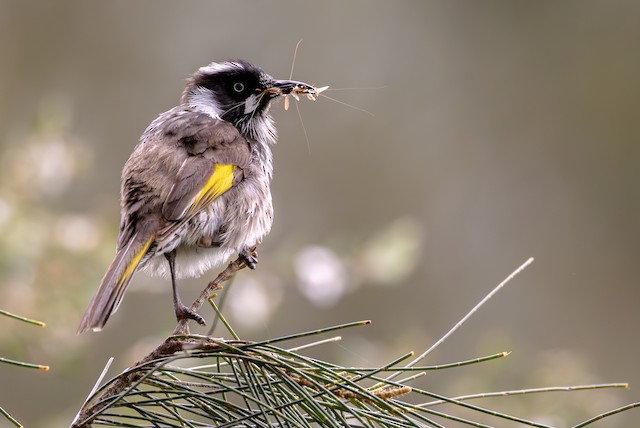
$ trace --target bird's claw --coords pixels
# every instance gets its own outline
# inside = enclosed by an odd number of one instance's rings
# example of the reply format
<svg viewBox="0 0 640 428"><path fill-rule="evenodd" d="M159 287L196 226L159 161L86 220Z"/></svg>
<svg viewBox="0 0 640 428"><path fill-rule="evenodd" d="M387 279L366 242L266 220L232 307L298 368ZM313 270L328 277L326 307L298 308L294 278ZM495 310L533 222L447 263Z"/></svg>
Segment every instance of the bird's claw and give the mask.
<svg viewBox="0 0 640 428"><path fill-rule="evenodd" d="M246 266L253 270L255 270L257 266L258 261L257 256L257 254L255 250L243 250L239 252L239 257Z"/></svg>
<svg viewBox="0 0 640 428"><path fill-rule="evenodd" d="M195 312L191 310L184 305L181 305L175 308L176 316L179 323L184 320L188 320L190 319L196 321L199 325L204 326L206 325L205 319L201 316Z"/></svg>

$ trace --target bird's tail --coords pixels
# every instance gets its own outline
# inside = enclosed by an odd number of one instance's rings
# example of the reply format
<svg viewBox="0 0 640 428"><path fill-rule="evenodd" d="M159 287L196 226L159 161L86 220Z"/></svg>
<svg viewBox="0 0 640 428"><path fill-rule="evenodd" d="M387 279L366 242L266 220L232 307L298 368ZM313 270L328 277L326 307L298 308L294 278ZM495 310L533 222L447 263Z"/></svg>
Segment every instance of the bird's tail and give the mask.
<svg viewBox="0 0 640 428"><path fill-rule="evenodd" d="M100 331L106 323L111 314L116 311L127 287L133 275L141 261L147 252L154 238L145 239L141 239L134 235L126 245L118 251L115 257L104 276L97 291L91 300L78 329L77 333L80 334L90 329L94 331Z"/></svg>

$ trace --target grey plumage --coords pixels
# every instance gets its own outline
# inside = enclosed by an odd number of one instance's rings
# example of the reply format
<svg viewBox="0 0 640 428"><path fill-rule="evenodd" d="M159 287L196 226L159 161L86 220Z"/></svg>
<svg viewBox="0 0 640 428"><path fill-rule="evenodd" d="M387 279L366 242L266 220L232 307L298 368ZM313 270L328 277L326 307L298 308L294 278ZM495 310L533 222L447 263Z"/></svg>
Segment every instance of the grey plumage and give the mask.
<svg viewBox="0 0 640 428"><path fill-rule="evenodd" d="M270 101L277 96L290 93L294 87L300 93L313 93L313 87L299 82L276 81L258 68L243 61L212 63L202 68L188 80L179 105L162 114L148 126L123 169L121 192L121 220L116 255L83 317L78 332L102 329L112 312L116 310L134 273L141 268L151 274L172 278L176 317L203 320L196 314L190 313L180 301L174 278L198 276L228 260L230 256L259 244L271 228L273 215L270 185L273 169L270 145L275 143L275 129L268 113Z"/></svg>

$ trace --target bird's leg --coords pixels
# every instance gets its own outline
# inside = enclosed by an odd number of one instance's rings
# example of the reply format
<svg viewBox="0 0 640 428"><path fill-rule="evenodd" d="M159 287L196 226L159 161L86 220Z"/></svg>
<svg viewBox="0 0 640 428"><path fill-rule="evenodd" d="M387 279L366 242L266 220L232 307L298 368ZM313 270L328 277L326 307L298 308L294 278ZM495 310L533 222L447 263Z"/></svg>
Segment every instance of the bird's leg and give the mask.
<svg viewBox="0 0 640 428"><path fill-rule="evenodd" d="M251 248L245 248L239 252L239 257L244 263L248 267L253 270L256 269L258 260L257 257L256 247L255 246Z"/></svg>
<svg viewBox="0 0 640 428"><path fill-rule="evenodd" d="M172 284L174 308L177 321L187 320L190 319L194 320L201 325L206 325L204 318L187 307L183 304L179 295L175 274L175 260L176 254L174 250L164 254L169 264L171 278Z"/></svg>

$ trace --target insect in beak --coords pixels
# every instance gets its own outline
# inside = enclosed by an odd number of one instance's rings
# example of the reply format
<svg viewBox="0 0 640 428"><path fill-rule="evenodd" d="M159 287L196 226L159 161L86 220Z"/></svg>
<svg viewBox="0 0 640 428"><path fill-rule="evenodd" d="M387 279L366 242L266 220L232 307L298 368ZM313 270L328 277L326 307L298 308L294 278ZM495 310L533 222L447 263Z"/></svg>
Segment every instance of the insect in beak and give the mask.
<svg viewBox="0 0 640 428"><path fill-rule="evenodd" d="M287 111L289 107L289 94L297 101L301 100L298 95L303 94L310 100L315 102L317 95L329 88L329 86L326 86L318 88L301 82L284 80L286 81L275 81L273 86L268 89L270 92L275 93L284 97L284 107Z"/></svg>

